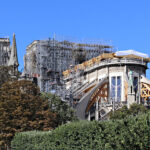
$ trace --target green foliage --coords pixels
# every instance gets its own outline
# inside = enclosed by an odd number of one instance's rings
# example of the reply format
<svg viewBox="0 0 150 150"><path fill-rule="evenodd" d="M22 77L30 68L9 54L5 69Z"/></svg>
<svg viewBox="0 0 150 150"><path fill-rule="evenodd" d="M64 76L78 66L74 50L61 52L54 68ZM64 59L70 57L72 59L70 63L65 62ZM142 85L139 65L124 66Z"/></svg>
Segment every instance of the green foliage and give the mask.
<svg viewBox="0 0 150 150"><path fill-rule="evenodd" d="M35 130L49 130L55 127L55 114L51 112L49 108L48 101L41 99L40 94L40 92L36 85L35 85L29 81L22 80L22 81L9 82L4 84L3 85L0 89L0 143L9 145L11 140L16 132L28 131Z"/></svg>
<svg viewBox="0 0 150 150"><path fill-rule="evenodd" d="M114 150L114 149L121 150L127 149L128 150L132 149L133 150L149 150L150 148L149 140L150 136L150 111L149 113L123 119L124 120L107 121L99 122L93 121L91 122L85 121L69 123L61 126L50 132L27 132L16 134L11 144L13 150L19 150L23 149L30 150L72 150Z"/></svg>
<svg viewBox="0 0 150 150"><path fill-rule="evenodd" d="M122 108L117 110L115 112L111 112L109 115L111 120L112 119L119 119L126 118L131 115L135 116L141 113L147 113L149 110L150 112L150 110L143 105L141 104L134 104L136 103L132 104L130 108L128 110L127 106L123 106Z"/></svg>
<svg viewBox="0 0 150 150"><path fill-rule="evenodd" d="M74 110L65 102L60 99L61 98L55 95L50 93L42 93L42 98L48 100L50 108L51 111L56 114L56 122L57 126L60 125L67 123L69 121L76 121L77 119L77 118L74 114Z"/></svg>
<svg viewBox="0 0 150 150"><path fill-rule="evenodd" d="M129 114L131 114L135 116L136 115L140 113L148 113L146 112L150 111L148 108L147 108L142 104L134 104L136 103L132 104L130 108L129 109Z"/></svg>

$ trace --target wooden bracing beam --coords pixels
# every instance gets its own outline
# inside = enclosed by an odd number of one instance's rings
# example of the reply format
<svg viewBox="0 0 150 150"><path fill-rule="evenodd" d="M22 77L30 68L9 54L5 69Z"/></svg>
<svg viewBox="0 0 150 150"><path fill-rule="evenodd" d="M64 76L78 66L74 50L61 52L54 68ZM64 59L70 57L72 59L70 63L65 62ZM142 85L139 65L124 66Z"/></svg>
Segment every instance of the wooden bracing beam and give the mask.
<svg viewBox="0 0 150 150"><path fill-rule="evenodd" d="M145 100L147 100L150 96L150 85L145 83L141 83L141 97Z"/></svg>
<svg viewBox="0 0 150 150"><path fill-rule="evenodd" d="M89 92L96 84L93 85L87 88L82 92L86 93Z"/></svg>
<svg viewBox="0 0 150 150"><path fill-rule="evenodd" d="M125 94L124 92L125 96L125 100L127 101L128 91L128 82L126 80L124 84L125 86L124 85L125 89Z"/></svg>
<svg viewBox="0 0 150 150"><path fill-rule="evenodd" d="M98 97L99 101L101 101L101 98L108 99L109 85L108 81L107 83L105 83L96 89L94 93L92 95L86 109L86 112L88 112L92 106L97 100Z"/></svg>

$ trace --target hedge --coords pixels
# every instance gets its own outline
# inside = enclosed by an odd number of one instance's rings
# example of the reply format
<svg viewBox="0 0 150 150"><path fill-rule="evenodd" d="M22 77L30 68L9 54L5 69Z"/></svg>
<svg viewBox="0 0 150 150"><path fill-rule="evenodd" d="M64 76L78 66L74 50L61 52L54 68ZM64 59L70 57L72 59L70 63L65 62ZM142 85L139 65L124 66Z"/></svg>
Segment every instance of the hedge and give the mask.
<svg viewBox="0 0 150 150"><path fill-rule="evenodd" d="M135 117L131 117L121 120L116 120L99 122L93 121L92 122L84 121L70 123L61 126L50 132L44 132L36 131L28 132L24 132L16 134L11 144L13 150L22 150L20 149L27 150L102 150L112 150L116 149L121 150L130 150L128 149L137 150L150 150L150 113L146 114L142 114Z"/></svg>

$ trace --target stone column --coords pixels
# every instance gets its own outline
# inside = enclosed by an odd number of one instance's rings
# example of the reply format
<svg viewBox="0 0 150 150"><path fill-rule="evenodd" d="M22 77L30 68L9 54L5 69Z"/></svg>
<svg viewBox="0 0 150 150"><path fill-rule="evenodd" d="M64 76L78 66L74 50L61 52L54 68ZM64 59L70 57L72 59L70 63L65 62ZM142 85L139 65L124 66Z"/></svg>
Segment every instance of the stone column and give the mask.
<svg viewBox="0 0 150 150"><path fill-rule="evenodd" d="M129 83L128 90L129 88L128 93L127 106L129 109L131 104L132 105L134 102L135 104L135 95L133 83L133 73L131 70L129 73Z"/></svg>
<svg viewBox="0 0 150 150"><path fill-rule="evenodd" d="M138 89L139 97L138 101L139 99L138 104L142 103L141 102L141 80L140 82L141 78L140 80L141 76L139 73L138 82Z"/></svg>
<svg viewBox="0 0 150 150"><path fill-rule="evenodd" d="M130 107L134 102L135 104L135 93L128 93L127 106L129 109Z"/></svg>

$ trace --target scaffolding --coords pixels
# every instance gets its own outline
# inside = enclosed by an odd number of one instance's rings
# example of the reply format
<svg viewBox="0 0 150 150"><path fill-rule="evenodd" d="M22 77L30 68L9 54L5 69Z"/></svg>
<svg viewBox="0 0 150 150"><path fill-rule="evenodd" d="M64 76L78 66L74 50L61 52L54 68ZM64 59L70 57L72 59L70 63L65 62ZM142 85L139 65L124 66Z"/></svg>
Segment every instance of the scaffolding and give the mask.
<svg viewBox="0 0 150 150"><path fill-rule="evenodd" d="M102 44L86 43L80 42L78 43L67 40L57 40L57 38L50 38L47 40L41 40L35 41L28 46L27 49L27 53L24 60L25 62L25 68L24 73L30 75L28 76L37 78L38 84L41 90L42 91L47 92L54 91L52 92L57 92L58 95L67 95L62 93L66 92L65 91L65 89L63 81L63 76L62 72L71 67L70 66L70 65L75 66L84 62L103 53L108 53L112 52L113 48L112 46ZM81 65L83 66L79 65L80 66L74 69L80 73L85 64ZM76 82L74 77L73 84L72 82L73 87L77 87L79 83L77 80Z"/></svg>

